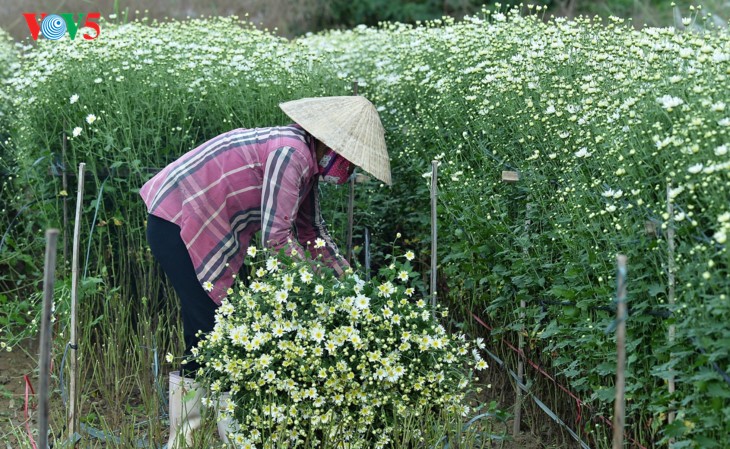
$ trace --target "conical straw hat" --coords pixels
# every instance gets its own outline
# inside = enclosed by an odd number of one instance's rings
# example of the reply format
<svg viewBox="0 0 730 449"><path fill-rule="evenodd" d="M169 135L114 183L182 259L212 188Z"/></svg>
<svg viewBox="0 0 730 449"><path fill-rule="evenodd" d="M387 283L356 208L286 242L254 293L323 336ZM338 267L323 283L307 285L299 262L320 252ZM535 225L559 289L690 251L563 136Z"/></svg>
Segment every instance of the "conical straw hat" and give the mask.
<svg viewBox="0 0 730 449"><path fill-rule="evenodd" d="M333 97L325 97L305 98L280 104L281 109L292 119L320 141L345 158L387 184L391 185L390 164L384 137L384 130L377 111L371 102L362 96L337 96Z"/></svg>

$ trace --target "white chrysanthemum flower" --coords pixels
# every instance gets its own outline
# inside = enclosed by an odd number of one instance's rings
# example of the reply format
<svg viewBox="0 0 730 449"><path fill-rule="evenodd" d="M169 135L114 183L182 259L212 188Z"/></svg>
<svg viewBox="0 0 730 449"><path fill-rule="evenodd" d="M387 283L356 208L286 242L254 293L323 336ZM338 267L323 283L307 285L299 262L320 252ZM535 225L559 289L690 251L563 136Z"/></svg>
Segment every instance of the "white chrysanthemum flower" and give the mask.
<svg viewBox="0 0 730 449"><path fill-rule="evenodd" d="M574 153L575 156L580 158L584 158L588 157L593 153L590 153L586 147L583 147L579 149L579 151Z"/></svg>
<svg viewBox="0 0 730 449"><path fill-rule="evenodd" d="M245 344L246 340L246 329L244 325L240 325L242 326L237 326L233 328L229 331L229 337L232 342L236 345L241 345Z"/></svg>
<svg viewBox="0 0 730 449"><path fill-rule="evenodd" d="M405 253L405 257L408 261L412 261L415 257L415 255L412 250L411 252L410 250Z"/></svg>
<svg viewBox="0 0 730 449"><path fill-rule="evenodd" d="M355 299L353 306L359 310L364 310L368 308L369 306L370 299L366 296L361 294L359 294Z"/></svg>
<svg viewBox="0 0 730 449"><path fill-rule="evenodd" d="M82 130L82 128L80 127L75 127L72 132L73 137L77 137L81 134Z"/></svg>
<svg viewBox="0 0 730 449"><path fill-rule="evenodd" d="M89 124L93 124L97 119L96 115L94 114L88 114L86 118L86 122Z"/></svg>
<svg viewBox="0 0 730 449"><path fill-rule="evenodd" d="M395 291L396 290L392 283L388 281L378 286L378 296L387 298L391 296Z"/></svg>
<svg viewBox="0 0 730 449"><path fill-rule="evenodd" d="M228 316L232 315L235 311L235 307L234 306L231 302L226 299L224 299L221 304L219 308L219 313L223 316Z"/></svg>
<svg viewBox="0 0 730 449"><path fill-rule="evenodd" d="M250 289L256 293L264 291L267 287L266 284L262 283L258 281L255 281L250 284Z"/></svg>
<svg viewBox="0 0 730 449"><path fill-rule="evenodd" d="M322 248L325 246L325 242L321 237L320 239L319 237L315 239L315 243L314 247L317 248Z"/></svg>
<svg viewBox="0 0 730 449"><path fill-rule="evenodd" d="M257 248L254 246L249 246L247 250L247 255L251 257L255 257L257 253Z"/></svg>
<svg viewBox="0 0 730 449"><path fill-rule="evenodd" d="M267 259L266 265L266 269L271 272L273 272L278 271L279 267L278 259L271 257Z"/></svg>
<svg viewBox="0 0 730 449"><path fill-rule="evenodd" d="M684 186L680 186L669 190L668 195L670 199L674 199L675 198L684 191Z"/></svg>
<svg viewBox="0 0 730 449"><path fill-rule="evenodd" d="M714 154L717 156L723 156L727 154L728 152L728 146L726 145L722 145L716 148L715 147Z"/></svg>
<svg viewBox="0 0 730 449"><path fill-rule="evenodd" d="M202 285L204 290L207 292L211 292L212 291L214 287L213 283L209 281L205 281Z"/></svg>
<svg viewBox="0 0 730 449"><path fill-rule="evenodd" d="M279 323L275 323L272 327L271 332L273 336L277 338L281 338L285 333L284 327Z"/></svg>
<svg viewBox="0 0 730 449"><path fill-rule="evenodd" d="M617 199L622 197L623 195L623 191L619 189L619 190L608 189L602 193L602 196L608 198L613 198Z"/></svg>
<svg viewBox="0 0 730 449"><path fill-rule="evenodd" d="M286 302L288 298L288 294L287 290L283 289L284 290L280 290L275 293L275 298L278 303L282 303L282 304Z"/></svg>
<svg viewBox="0 0 730 449"><path fill-rule="evenodd" d="M313 275L312 273L308 271L303 271L305 272L300 272L300 280L306 284L310 284L313 279Z"/></svg>
<svg viewBox="0 0 730 449"><path fill-rule="evenodd" d="M727 234L725 230L724 229L718 231L714 233L713 237L718 243L723 244L727 242Z"/></svg>
<svg viewBox="0 0 730 449"><path fill-rule="evenodd" d="M692 174L696 174L700 172L701 172L704 167L704 164L700 163L698 163L691 166L687 169L688 172Z"/></svg>
<svg viewBox="0 0 730 449"><path fill-rule="evenodd" d="M269 383L273 383L276 379L276 374L274 371L270 370L269 370L264 374L263 378L265 382Z"/></svg>
<svg viewBox="0 0 730 449"><path fill-rule="evenodd" d="M323 341L325 339L325 335L326 333L324 328L319 325L315 325L317 326L312 327L310 331L310 338L315 341L319 343Z"/></svg>
<svg viewBox="0 0 730 449"><path fill-rule="evenodd" d="M79 98L79 95L77 94L73 94L70 98L70 104L73 104L77 102Z"/></svg>
<svg viewBox="0 0 730 449"><path fill-rule="evenodd" d="M683 104L685 102L681 98L670 96L672 95L664 95L664 96L657 98L656 101L661 104L662 108L666 110L670 111L674 108Z"/></svg>

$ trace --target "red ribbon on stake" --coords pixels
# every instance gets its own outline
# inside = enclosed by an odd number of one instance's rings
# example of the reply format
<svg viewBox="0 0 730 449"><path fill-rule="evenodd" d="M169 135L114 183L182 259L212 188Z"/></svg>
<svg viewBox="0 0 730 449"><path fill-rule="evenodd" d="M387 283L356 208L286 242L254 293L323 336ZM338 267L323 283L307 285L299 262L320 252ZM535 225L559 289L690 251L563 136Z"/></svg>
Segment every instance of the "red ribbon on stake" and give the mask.
<svg viewBox="0 0 730 449"><path fill-rule="evenodd" d="M31 394L35 396L35 392L33 388L32 384L28 375L24 375L25 385L24 407L24 411L25 425L28 437L33 448L34 449L38 449L32 435L30 427L30 422L29 409L31 408L29 402Z"/></svg>

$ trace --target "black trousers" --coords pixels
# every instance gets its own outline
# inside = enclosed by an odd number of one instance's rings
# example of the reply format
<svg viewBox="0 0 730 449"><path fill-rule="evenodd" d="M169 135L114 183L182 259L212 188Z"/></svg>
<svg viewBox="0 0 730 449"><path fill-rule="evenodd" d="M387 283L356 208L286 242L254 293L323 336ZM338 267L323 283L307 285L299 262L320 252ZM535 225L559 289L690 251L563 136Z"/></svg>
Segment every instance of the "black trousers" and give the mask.
<svg viewBox="0 0 730 449"><path fill-rule="evenodd" d="M147 230L147 239L152 253L169 279L180 300L185 344L185 356L191 356L191 350L201 339L195 335L200 331L206 333L211 332L215 324L214 315L218 306L204 290L196 275L194 267L184 243L180 235L180 228L173 223L152 215L148 215ZM200 366L196 361L189 361L181 366L181 374L192 377Z"/></svg>

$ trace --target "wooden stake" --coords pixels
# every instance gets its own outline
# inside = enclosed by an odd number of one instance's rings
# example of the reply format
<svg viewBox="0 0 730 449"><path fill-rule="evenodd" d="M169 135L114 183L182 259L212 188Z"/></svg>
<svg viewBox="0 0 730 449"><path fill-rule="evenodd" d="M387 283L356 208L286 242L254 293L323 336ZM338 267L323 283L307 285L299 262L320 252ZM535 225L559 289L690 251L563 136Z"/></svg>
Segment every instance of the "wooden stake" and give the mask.
<svg viewBox="0 0 730 449"><path fill-rule="evenodd" d="M525 311L526 307L526 301L522 298L520 301L520 311L519 315L521 324L518 336L518 346L520 353L518 360L517 376L520 383L524 384L524 361L522 356L524 353L524 332L525 328L524 321L526 315ZM516 389L515 413L513 423L513 438L519 436L521 421L521 408L523 400L521 387L520 389L518 385ZM529 203L526 206L525 236L529 236L529 228L530 224L529 213L531 207ZM528 249L526 245L522 250L526 257L528 254Z"/></svg>
<svg viewBox="0 0 730 449"><path fill-rule="evenodd" d="M431 267L430 288L432 309L435 311L437 291L436 292L437 276L437 237L438 233L437 226L437 193L438 187L437 183L438 175L438 168L439 162L433 159L432 164L431 187L431 235L432 239L431 250Z"/></svg>
<svg viewBox="0 0 730 449"><path fill-rule="evenodd" d="M524 321L526 304L524 300L520 300L520 320L522 324L518 334L518 347L521 354L518 359L517 376L520 383L524 383L524 362L522 357L524 344ZM515 438L519 435L521 422L521 408L523 400L523 395L522 391L516 383L515 388L515 409L512 433ZM515 183L520 180L519 172L515 171L501 171L501 178L502 182L511 183ZM527 219L525 225L526 233L529 233L529 219ZM529 212L530 205L528 203L526 210ZM522 251L527 252L526 246Z"/></svg>
<svg viewBox="0 0 730 449"><path fill-rule="evenodd" d="M79 268L79 249L81 216L83 205L84 177L85 167L85 163L79 163L76 210L72 254L72 273L71 296L71 333L69 345L71 350L70 367L69 402L68 414L67 418L69 434L69 441L74 441L74 435L77 429L76 405L77 387L77 358L78 360L77 312L78 278Z"/></svg>
<svg viewBox="0 0 730 449"><path fill-rule="evenodd" d="M51 357L51 316L53 299L58 233L59 229L47 229L46 234L46 246L44 270L43 297L43 305L41 323L41 330L39 354L39 421L38 426L39 434L38 447L44 449L48 447L49 388Z"/></svg>
<svg viewBox="0 0 730 449"><path fill-rule="evenodd" d="M356 181L354 177L349 181L350 187L348 202L348 223L346 241L346 252L345 257L348 263L352 263L353 241L354 213L354 203L355 183ZM357 96L358 82L354 80L352 87L353 91L353 95Z"/></svg>
<svg viewBox="0 0 730 449"><path fill-rule="evenodd" d="M674 262L675 252L673 210L673 203L670 196L671 184L667 185L667 212L669 216L669 221L667 231L668 255L668 303L672 311L675 303L675 260ZM675 324L670 324L668 330L668 338L670 345L670 361L671 359L671 348L675 339ZM668 380L668 390L670 394L674 393L676 387L673 373ZM671 410L668 414L668 421L671 425L675 418L675 412Z"/></svg>
<svg viewBox="0 0 730 449"><path fill-rule="evenodd" d="M617 262L618 267L617 278L617 327L616 331L617 349L617 363L615 387L616 393L614 412L613 439L613 449L622 449L624 440L625 412L625 378L626 356L625 350L627 310L626 301L626 283L627 269L626 267L627 259L625 255L617 255Z"/></svg>

